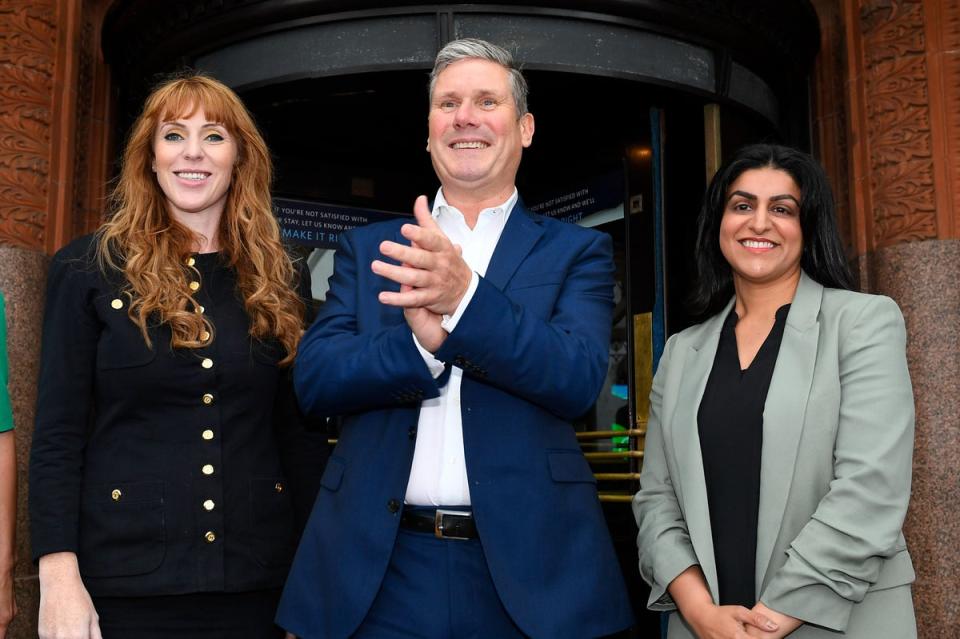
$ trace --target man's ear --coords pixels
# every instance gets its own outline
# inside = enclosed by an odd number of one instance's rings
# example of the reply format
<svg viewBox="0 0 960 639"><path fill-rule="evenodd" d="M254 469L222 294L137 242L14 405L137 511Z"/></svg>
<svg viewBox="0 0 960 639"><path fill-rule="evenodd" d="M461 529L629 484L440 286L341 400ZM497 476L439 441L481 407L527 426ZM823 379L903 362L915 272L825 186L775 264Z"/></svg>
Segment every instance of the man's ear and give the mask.
<svg viewBox="0 0 960 639"><path fill-rule="evenodd" d="M535 123L534 116L529 111L520 118L521 138L523 148L529 147L532 143L535 127Z"/></svg>

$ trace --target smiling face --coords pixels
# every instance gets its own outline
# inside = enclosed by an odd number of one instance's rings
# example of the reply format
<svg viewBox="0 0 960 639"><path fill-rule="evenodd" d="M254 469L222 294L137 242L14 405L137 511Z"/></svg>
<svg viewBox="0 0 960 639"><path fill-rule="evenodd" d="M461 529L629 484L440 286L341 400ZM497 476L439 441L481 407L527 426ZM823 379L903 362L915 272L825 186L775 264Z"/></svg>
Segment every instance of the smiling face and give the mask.
<svg viewBox="0 0 960 639"><path fill-rule="evenodd" d="M219 123L207 121L203 108L197 108L192 115L161 122L155 131L153 145L154 162L153 166L159 185L165 196L169 211L176 220L190 224L191 216L219 217L224 207L238 154L237 144L226 127Z"/></svg>
<svg viewBox="0 0 960 639"><path fill-rule="evenodd" d="M734 181L727 193L727 200L720 226L719 241L721 252L732 268L735 284L739 286L745 283L770 284L784 282L799 277L803 240L800 222L801 192L793 178L784 171L768 167L746 170Z"/></svg>
<svg viewBox="0 0 960 639"><path fill-rule="evenodd" d="M534 130L534 120L532 114L518 115L511 90L507 70L496 62L469 57L450 64L438 75L431 99L428 146L434 168L441 182L446 199L503 202L512 192L523 149L531 144Z"/></svg>

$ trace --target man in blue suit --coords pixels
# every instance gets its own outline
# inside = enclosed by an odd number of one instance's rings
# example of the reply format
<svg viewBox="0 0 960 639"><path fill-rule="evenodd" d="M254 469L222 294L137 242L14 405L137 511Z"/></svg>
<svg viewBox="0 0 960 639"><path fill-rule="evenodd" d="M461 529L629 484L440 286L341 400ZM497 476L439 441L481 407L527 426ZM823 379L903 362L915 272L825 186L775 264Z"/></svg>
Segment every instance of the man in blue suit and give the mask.
<svg viewBox="0 0 960 639"><path fill-rule="evenodd" d="M278 623L301 638L591 638L613 633L631 625L630 605L597 497L594 477L579 448L570 422L592 407L606 374L613 291L611 245L606 235L529 213L519 201L514 182L523 149L532 143L535 121L526 108L526 82L506 50L481 40L458 40L441 49L431 76L428 150L441 185L430 212L422 195L415 204L415 223L385 222L343 234L328 295L317 320L302 340L294 374L302 408L314 414L344 415L342 433L322 479L322 487L288 579L278 614Z"/></svg>

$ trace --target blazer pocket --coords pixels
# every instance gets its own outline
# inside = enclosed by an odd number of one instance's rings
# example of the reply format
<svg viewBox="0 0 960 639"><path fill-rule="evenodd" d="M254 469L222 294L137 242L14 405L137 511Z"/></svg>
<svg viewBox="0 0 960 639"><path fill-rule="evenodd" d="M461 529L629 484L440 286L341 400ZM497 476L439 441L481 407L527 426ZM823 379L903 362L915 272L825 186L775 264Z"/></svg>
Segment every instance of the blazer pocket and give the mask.
<svg viewBox="0 0 960 639"><path fill-rule="evenodd" d="M164 485L162 481L146 481L130 482L120 481L89 486L84 489L81 499L81 521L78 559L81 574L90 577L108 577L142 575L156 570L163 562L166 550L164 503Z"/></svg>
<svg viewBox="0 0 960 639"><path fill-rule="evenodd" d="M564 273L556 271L548 271L550 272L528 273L521 273L514 276L509 283L508 290L514 290L543 286L558 286L562 284L564 279Z"/></svg>
<svg viewBox="0 0 960 639"><path fill-rule="evenodd" d="M596 479L588 463L580 451L554 450L548 452L548 463L551 476L554 481L569 483L573 482L582 483L596 483Z"/></svg>
<svg viewBox="0 0 960 639"><path fill-rule="evenodd" d="M332 454L328 460L327 465L321 478L321 486L331 491L337 491L341 485L346 463L344 459Z"/></svg>
<svg viewBox="0 0 960 639"><path fill-rule="evenodd" d="M253 541L252 548L255 559L265 567L290 564L294 549L294 520L292 503L289 490L281 477L268 477L266 478L251 478L250 483L250 494L251 516L249 533Z"/></svg>

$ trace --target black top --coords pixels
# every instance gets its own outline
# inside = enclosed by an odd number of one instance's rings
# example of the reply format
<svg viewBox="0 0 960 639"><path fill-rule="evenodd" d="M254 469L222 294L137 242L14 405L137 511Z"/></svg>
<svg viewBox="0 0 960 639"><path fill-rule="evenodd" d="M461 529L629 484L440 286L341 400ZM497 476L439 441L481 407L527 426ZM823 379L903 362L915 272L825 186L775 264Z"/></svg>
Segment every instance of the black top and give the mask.
<svg viewBox="0 0 960 639"><path fill-rule="evenodd" d="M170 330L165 324L151 329L152 347L148 349L138 327L127 317L129 298L120 292L122 274L104 275L92 260L93 240L86 236L57 252L50 266L44 323L38 405L30 469L30 515L34 558L58 551L76 551L85 585L94 596L139 596L211 591L241 591L282 585L297 541L297 523L305 523L327 455L326 433L307 433L295 402L289 372L276 366L284 354L279 342L254 340L248 335L249 320L236 293L236 274L214 254L196 255L195 270L184 264L184 277L199 283L196 299L214 326L213 342L203 349L170 349ZM300 295L309 297L309 273L302 269Z"/></svg>
<svg viewBox="0 0 960 639"><path fill-rule="evenodd" d="M718 599L721 605L735 604L750 607L756 604L755 571L764 405L777 357L790 304L778 308L775 324L748 368L741 371L735 332L738 316L733 309L723 324L715 360L699 407L698 423L719 587Z"/></svg>

